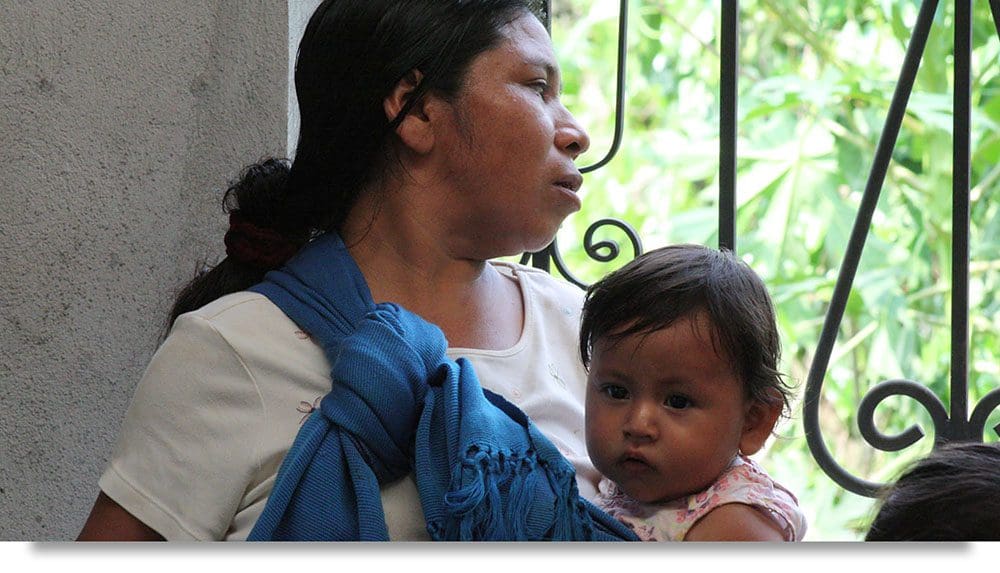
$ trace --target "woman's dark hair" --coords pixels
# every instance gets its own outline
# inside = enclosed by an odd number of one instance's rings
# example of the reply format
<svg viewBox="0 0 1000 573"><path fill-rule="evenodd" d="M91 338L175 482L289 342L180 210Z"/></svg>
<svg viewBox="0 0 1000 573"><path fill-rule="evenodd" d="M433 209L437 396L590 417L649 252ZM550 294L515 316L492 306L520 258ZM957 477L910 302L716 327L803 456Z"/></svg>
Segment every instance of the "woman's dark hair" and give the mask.
<svg viewBox="0 0 1000 573"><path fill-rule="evenodd" d="M770 404L781 403L783 412L788 413L790 391L777 368L780 357L780 341L773 305L764 283L754 271L730 252L711 249L700 245L681 244L648 251L588 288L583 310L579 344L583 364L589 367L592 351L598 339L614 344L633 334L647 334L669 327L677 321L704 312L712 325L712 343L721 356L728 357L733 365L735 374L744 385L748 398Z"/></svg>
<svg viewBox="0 0 1000 573"><path fill-rule="evenodd" d="M364 189L396 166L394 139L397 125L428 92L449 99L459 94L469 65L476 56L500 43L502 27L527 12L538 2L520 0L325 0L311 16L298 49L295 80L301 123L294 162L269 158L244 170L240 178L229 187L224 206L258 227L278 230L295 240L339 229ZM242 290L260 281L268 269L250 266L228 257L210 271L201 274L183 289L170 313L169 326L180 315L226 294ZM396 118L386 118L383 102L396 86L416 69L423 77Z"/></svg>
<svg viewBox="0 0 1000 573"><path fill-rule="evenodd" d="M1000 443L985 444L974 442L951 442L940 446L910 467L881 494L877 513L865 537L865 541L1000 541Z"/></svg>

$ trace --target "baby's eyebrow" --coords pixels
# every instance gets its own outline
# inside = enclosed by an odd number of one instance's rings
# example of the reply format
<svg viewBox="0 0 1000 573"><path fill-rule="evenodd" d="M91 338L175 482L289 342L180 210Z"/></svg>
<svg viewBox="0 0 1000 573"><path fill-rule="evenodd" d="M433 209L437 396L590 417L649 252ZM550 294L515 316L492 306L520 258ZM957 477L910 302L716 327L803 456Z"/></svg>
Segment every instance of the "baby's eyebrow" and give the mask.
<svg viewBox="0 0 1000 573"><path fill-rule="evenodd" d="M696 380L688 378L683 378L675 376L669 376L671 377L661 378L656 381L659 385L673 388L676 387L688 387L697 384Z"/></svg>

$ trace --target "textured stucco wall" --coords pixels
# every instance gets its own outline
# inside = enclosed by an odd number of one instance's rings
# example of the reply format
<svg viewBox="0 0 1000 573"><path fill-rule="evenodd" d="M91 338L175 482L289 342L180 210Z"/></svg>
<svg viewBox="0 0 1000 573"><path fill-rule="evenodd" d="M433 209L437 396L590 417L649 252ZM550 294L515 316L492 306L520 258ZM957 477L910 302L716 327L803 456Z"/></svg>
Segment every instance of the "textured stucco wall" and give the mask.
<svg viewBox="0 0 1000 573"><path fill-rule="evenodd" d="M295 90L294 79L295 61L297 57L297 47L310 17L322 0L288 0L288 37L289 45L293 48L288 50L288 114L287 147L289 157L293 156L297 140L300 121Z"/></svg>
<svg viewBox="0 0 1000 573"><path fill-rule="evenodd" d="M286 142L287 3L270 0L79 1L32 0L0 3L0 540L63 540L76 536L98 491L96 481L105 464L135 384L157 344L173 294L192 274L199 258L214 262L221 255L225 219L219 207L222 189L241 166L265 154L284 154Z"/></svg>

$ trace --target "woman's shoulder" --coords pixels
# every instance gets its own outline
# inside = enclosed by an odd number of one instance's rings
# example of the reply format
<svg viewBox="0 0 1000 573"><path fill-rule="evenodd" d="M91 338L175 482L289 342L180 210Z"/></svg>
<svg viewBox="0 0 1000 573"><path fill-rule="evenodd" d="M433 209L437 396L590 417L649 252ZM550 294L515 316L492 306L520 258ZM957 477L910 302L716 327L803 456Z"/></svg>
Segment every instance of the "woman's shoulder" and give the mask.
<svg viewBox="0 0 1000 573"><path fill-rule="evenodd" d="M280 322L288 319L266 296L252 291L241 291L225 295L197 309L179 316L178 321L202 320L218 326L224 326L235 325L262 320L270 322Z"/></svg>
<svg viewBox="0 0 1000 573"><path fill-rule="evenodd" d="M525 308L525 318L524 333L519 344L538 345L542 339L548 340L547 344L563 350L575 350L574 341L577 335L583 306L584 292L578 287L543 270L516 263L502 261L494 263L495 268L501 273L516 280L520 286ZM575 351L571 354L575 357Z"/></svg>
<svg viewBox="0 0 1000 573"><path fill-rule="evenodd" d="M515 262L502 260L490 261L500 273L519 281L523 284L525 289L546 299L563 301L578 307L582 304L584 293L583 289L561 278L555 276L547 271Z"/></svg>
<svg viewBox="0 0 1000 573"><path fill-rule="evenodd" d="M240 534L245 535L247 515L256 518L265 501L269 482L298 430L303 415L329 388L329 369L321 349L308 338L295 336L296 326L262 295L239 291L178 317L167 337L154 354L135 389L110 466L100 480L101 488L131 513L170 539L220 539L233 533L229 528L236 513ZM191 468L197 468L197 486L191 486ZM168 451L170 456L148 456L149 451Z"/></svg>
<svg viewBox="0 0 1000 573"><path fill-rule="evenodd" d="M219 336L236 349L283 341L289 342L305 336L295 323L264 295L249 291L241 291L223 296L193 311L180 315L175 322L168 336L173 336L178 333L210 332Z"/></svg>
<svg viewBox="0 0 1000 573"><path fill-rule="evenodd" d="M256 292L242 291L226 295L193 311L180 315L175 322L163 346L167 346L171 343L194 354L191 358L204 357L204 361L217 361L220 353L233 354L250 374L257 376L263 373L281 372L311 379L327 373L328 369L322 349L272 302L265 296Z"/></svg>

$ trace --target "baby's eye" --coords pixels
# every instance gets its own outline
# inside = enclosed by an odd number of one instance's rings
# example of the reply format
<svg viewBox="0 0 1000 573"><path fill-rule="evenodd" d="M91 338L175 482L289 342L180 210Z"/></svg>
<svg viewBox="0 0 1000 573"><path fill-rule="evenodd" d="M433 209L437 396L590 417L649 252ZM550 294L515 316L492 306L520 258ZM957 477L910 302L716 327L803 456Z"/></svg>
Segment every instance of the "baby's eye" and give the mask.
<svg viewBox="0 0 1000 573"><path fill-rule="evenodd" d="M623 387L615 385L606 385L600 390L606 395L612 399L617 400L623 400L629 397L629 391Z"/></svg>
<svg viewBox="0 0 1000 573"><path fill-rule="evenodd" d="M690 399L685 396L676 394L668 397L665 403L669 407L677 409L685 409L691 405Z"/></svg>

